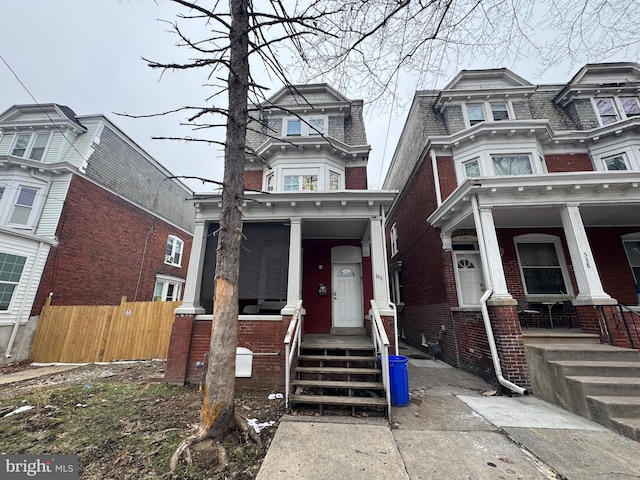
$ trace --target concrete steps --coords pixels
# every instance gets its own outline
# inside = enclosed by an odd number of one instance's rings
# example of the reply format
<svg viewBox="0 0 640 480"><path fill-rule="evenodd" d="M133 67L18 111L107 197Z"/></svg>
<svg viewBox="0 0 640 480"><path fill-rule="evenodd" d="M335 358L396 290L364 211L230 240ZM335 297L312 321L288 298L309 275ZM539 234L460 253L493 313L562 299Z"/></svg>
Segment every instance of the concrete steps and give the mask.
<svg viewBox="0 0 640 480"><path fill-rule="evenodd" d="M289 400L293 410L310 409L321 414L374 414L382 415L386 413L387 406L386 397L381 379L381 370L371 342L368 337L322 336L304 336L292 385L293 390Z"/></svg>
<svg viewBox="0 0 640 480"><path fill-rule="evenodd" d="M558 343L542 343L538 344L526 344L525 348L530 371L534 395L561 406L580 415L593 420L630 438L640 441L640 351L600 344Z"/></svg>

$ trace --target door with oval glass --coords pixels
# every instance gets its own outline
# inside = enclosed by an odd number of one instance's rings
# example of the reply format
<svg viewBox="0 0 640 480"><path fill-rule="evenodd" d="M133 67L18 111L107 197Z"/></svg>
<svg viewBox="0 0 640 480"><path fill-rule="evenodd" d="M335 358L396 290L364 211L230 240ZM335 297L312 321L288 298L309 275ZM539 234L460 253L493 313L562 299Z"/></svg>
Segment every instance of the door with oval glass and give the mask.
<svg viewBox="0 0 640 480"><path fill-rule="evenodd" d="M362 287L361 268L360 264L333 264L332 269L333 296L332 303L332 307L333 327L340 328L358 328L363 326L363 308Z"/></svg>

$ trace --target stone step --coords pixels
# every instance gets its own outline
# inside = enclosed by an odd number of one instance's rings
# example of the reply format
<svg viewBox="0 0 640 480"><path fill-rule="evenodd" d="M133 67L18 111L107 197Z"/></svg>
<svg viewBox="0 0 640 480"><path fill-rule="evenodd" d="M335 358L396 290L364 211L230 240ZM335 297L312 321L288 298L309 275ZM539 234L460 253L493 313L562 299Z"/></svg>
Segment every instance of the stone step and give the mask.
<svg viewBox="0 0 640 480"><path fill-rule="evenodd" d="M618 431L621 434L636 441L640 441L640 419L636 418L612 418L611 421L614 426L614 429Z"/></svg>
<svg viewBox="0 0 640 480"><path fill-rule="evenodd" d="M592 418L602 424L596 417L601 417L608 419L616 417L633 418L640 418L640 397L636 396L586 396Z"/></svg>
<svg viewBox="0 0 640 480"><path fill-rule="evenodd" d="M298 361L332 361L355 362L377 362L378 358L373 355L314 355L302 354L298 356Z"/></svg>
<svg viewBox="0 0 640 480"><path fill-rule="evenodd" d="M640 378L634 377L612 377L590 376L569 376L565 377L571 387L580 389L583 395L588 396L640 396Z"/></svg>
<svg viewBox="0 0 640 480"><path fill-rule="evenodd" d="M559 360L548 362L552 365L558 366L562 371L565 376L576 376L585 375L596 376L627 377L640 377L640 361L599 361L577 360Z"/></svg>
<svg viewBox="0 0 640 480"><path fill-rule="evenodd" d="M381 370L377 368L359 368L337 367L329 367L312 366L308 367L296 367L295 371L298 373L310 373L333 374L342 374L363 375L380 374Z"/></svg>
<svg viewBox="0 0 640 480"><path fill-rule="evenodd" d="M561 332L555 333L551 329L547 332L528 332L525 327L522 331L523 341L525 345L536 345L559 344L576 344L581 345L600 344L600 339L598 335L577 332L568 335Z"/></svg>
<svg viewBox="0 0 640 480"><path fill-rule="evenodd" d="M360 389L383 390L384 388L382 382L345 381L315 380L297 379L292 381L293 386L310 387L336 389Z"/></svg>
<svg viewBox="0 0 640 480"><path fill-rule="evenodd" d="M531 353L540 356L547 361L565 360L584 361L640 361L640 353L636 350L624 348L603 344L583 345L585 344L549 344L547 345L526 345L527 357Z"/></svg>
<svg viewBox="0 0 640 480"><path fill-rule="evenodd" d="M344 406L362 406L377 407L386 407L387 403L385 398L373 397L358 397L336 396L314 395L290 395L289 399L290 403L295 404L329 405Z"/></svg>

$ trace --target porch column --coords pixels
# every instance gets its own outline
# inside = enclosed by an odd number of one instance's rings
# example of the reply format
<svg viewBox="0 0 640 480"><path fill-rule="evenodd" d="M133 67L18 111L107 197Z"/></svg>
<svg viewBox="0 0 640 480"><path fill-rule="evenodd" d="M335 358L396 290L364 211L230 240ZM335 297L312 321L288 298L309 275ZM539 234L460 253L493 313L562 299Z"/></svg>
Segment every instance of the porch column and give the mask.
<svg viewBox="0 0 640 480"><path fill-rule="evenodd" d="M565 236L567 243L579 292L574 303L585 305L616 303L603 289L598 271L596 266L577 203L561 205L560 213Z"/></svg>
<svg viewBox="0 0 640 480"><path fill-rule="evenodd" d="M302 218L290 218L290 236L289 255L288 278L287 304L281 311L281 315L293 315L295 309L298 302L301 298L302 282L302 250L301 246L302 234L301 228L302 222Z"/></svg>
<svg viewBox="0 0 640 480"><path fill-rule="evenodd" d="M206 223L203 219L202 221L196 221L191 250L182 304L175 310L176 315L191 315L204 314L205 310L200 306L199 301L203 271L207 236L206 227Z"/></svg>
<svg viewBox="0 0 640 480"><path fill-rule="evenodd" d="M479 219L481 235L481 242L484 246L484 252L480 252L486 257L486 267L488 271L488 276L493 292L490 303L497 303L495 301L513 301L513 298L508 291L495 227L491 207L479 206Z"/></svg>
<svg viewBox="0 0 640 480"><path fill-rule="evenodd" d="M370 218L371 255L373 286L373 295L381 315L392 315L393 311L390 308L390 298L389 289L388 268L386 258L386 252L385 235L382 217L378 216Z"/></svg>

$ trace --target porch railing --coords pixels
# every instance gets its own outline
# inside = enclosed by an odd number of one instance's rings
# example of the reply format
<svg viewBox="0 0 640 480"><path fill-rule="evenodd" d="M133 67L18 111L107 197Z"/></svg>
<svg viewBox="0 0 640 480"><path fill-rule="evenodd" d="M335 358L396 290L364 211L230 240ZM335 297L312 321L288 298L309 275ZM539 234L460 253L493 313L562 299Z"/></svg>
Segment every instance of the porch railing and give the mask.
<svg viewBox="0 0 640 480"><path fill-rule="evenodd" d="M389 348L390 342L376 304L374 300L371 300L372 326L372 338L374 345L375 352L379 357L381 362L382 376L382 381L385 392L387 404L387 414L390 418L391 410L391 398L390 383L389 360Z"/></svg>
<svg viewBox="0 0 640 480"><path fill-rule="evenodd" d="M291 384L291 371L293 363L299 354L302 335L302 300L300 300L295 309L284 340L285 348L285 396L286 407L288 410L289 404L289 399Z"/></svg>
<svg viewBox="0 0 640 480"><path fill-rule="evenodd" d="M640 349L640 313L623 304L616 304L614 305L603 305L597 306L600 310L606 332L610 341L611 345L637 349Z"/></svg>

